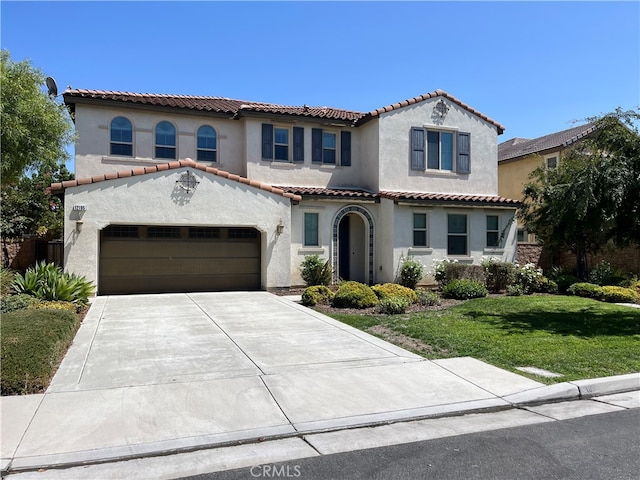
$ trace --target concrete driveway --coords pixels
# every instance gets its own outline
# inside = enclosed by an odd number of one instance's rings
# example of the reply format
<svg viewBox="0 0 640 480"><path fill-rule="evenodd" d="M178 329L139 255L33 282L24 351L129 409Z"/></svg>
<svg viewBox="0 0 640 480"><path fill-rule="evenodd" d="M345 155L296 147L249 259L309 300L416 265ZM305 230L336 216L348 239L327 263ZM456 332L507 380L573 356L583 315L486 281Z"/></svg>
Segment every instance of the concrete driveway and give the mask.
<svg viewBox="0 0 640 480"><path fill-rule="evenodd" d="M539 383L470 358L430 361L283 298L264 292L234 292L97 297L46 394L29 397L33 409L11 417L14 423L24 422L24 435L3 446L3 458L11 457L14 469L119 459L301 434L449 413L510 406L506 397L543 386Z"/></svg>

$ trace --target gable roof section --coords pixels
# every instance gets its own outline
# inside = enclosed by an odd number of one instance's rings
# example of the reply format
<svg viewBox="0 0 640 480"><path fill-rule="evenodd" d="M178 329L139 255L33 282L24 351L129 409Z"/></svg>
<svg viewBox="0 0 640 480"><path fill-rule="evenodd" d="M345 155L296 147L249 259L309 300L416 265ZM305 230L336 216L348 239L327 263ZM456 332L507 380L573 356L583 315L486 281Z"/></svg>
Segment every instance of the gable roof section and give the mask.
<svg viewBox="0 0 640 480"><path fill-rule="evenodd" d="M427 100L431 98L440 97L446 98L453 103L497 127L499 134L504 132L505 128L504 126L478 111L468 105L455 97L442 90L438 89L433 92L428 93L390 105L385 107L379 108L373 111L369 112L368 116L375 117L379 116L380 114L392 111Z"/></svg>
<svg viewBox="0 0 640 480"><path fill-rule="evenodd" d="M64 191L67 188L90 184L98 183L119 178L124 178L177 169L185 167L189 167L222 177L234 181L276 194L294 201L300 201L302 197L264 183L250 180L244 177L198 163L190 159L186 159L169 163L143 167L139 167L127 170L73 180L59 182L51 184L50 188L53 193Z"/></svg>
<svg viewBox="0 0 640 480"><path fill-rule="evenodd" d="M288 106L259 102L236 100L223 97L157 94L78 89L68 89L63 93L65 102L73 111L76 102L119 102L134 105L164 107L222 114L226 114L233 118L238 118L245 114L273 114L341 121L357 126L379 116L383 113L392 111L436 97L446 98L453 103L495 126L499 134L503 133L505 127L441 89L368 112L358 112L330 107Z"/></svg>
<svg viewBox="0 0 640 480"><path fill-rule="evenodd" d="M591 122L586 124L533 139L511 139L498 145L498 161L501 162L508 160L526 156L547 150L566 147L582 139L592 133L596 128L595 123Z"/></svg>

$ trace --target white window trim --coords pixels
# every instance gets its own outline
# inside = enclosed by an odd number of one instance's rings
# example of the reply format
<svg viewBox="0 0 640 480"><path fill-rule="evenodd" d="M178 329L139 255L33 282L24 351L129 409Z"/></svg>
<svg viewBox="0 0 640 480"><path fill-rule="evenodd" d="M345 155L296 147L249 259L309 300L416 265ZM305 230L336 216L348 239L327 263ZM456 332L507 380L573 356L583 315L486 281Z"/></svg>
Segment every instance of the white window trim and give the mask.
<svg viewBox="0 0 640 480"><path fill-rule="evenodd" d="M273 124L273 158L270 162L277 164L289 164L293 163L293 130L292 126L287 125ZM287 147L287 155L288 159L286 160L276 159L276 145L285 145L276 143L276 130L278 129L287 131L288 140Z"/></svg>
<svg viewBox="0 0 640 480"><path fill-rule="evenodd" d="M418 251L432 250L431 247L430 234L431 230L429 227L430 216L429 215L429 211L424 209L411 209L411 249ZM414 223L414 215L417 214L425 215L425 228L426 246L418 246L414 245L414 232L416 231Z"/></svg>
<svg viewBox="0 0 640 480"><path fill-rule="evenodd" d="M173 158L174 162L180 158L179 151L179 142L180 132L176 124L172 121L163 119L155 123L152 130L153 150L152 152L153 154L152 158L156 160L163 161L170 161L173 159L162 157L156 157L156 151L157 147L174 148L175 150L175 157ZM165 122L165 121L169 123L174 127L175 131L175 144L173 147L169 145L159 145L157 142L157 128L159 124Z"/></svg>
<svg viewBox="0 0 640 480"><path fill-rule="evenodd" d="M130 118L124 115L119 114L112 117L109 121L106 127L108 132L108 136L109 154L107 157L130 159L136 158L136 147L135 143L136 137L136 127L134 121ZM111 127L113 120L120 117L127 119L131 124L132 139L131 143L132 153L131 155L121 155L111 154L111 143L130 144L126 142L112 142L111 137L111 133L112 129Z"/></svg>
<svg viewBox="0 0 640 480"><path fill-rule="evenodd" d="M216 159L214 162L210 161L198 161L201 162L212 163L220 166L220 136L218 131L213 125L209 124L202 124L197 126L194 133L195 141L195 158L197 162L198 154L198 150L207 151L212 151L216 153ZM207 126L213 129L216 135L216 149L202 148L198 148L198 132L200 128L206 126Z"/></svg>

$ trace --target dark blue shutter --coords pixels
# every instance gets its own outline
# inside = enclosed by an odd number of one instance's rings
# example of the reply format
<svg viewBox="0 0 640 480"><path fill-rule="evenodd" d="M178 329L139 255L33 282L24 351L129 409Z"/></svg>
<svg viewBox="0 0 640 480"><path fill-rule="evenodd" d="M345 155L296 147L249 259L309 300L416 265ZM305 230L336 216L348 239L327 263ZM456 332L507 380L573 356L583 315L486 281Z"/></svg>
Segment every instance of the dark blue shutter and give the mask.
<svg viewBox="0 0 640 480"><path fill-rule="evenodd" d="M322 129L314 128L312 130L312 163L322 163Z"/></svg>
<svg viewBox="0 0 640 480"><path fill-rule="evenodd" d="M273 160L273 125L269 124L262 124L262 159Z"/></svg>
<svg viewBox="0 0 640 480"><path fill-rule="evenodd" d="M411 128L411 170L425 170L425 130L422 128L415 128Z"/></svg>
<svg viewBox="0 0 640 480"><path fill-rule="evenodd" d="M458 132L457 137L457 159L456 172L466 174L470 173L470 133L462 132Z"/></svg>
<svg viewBox="0 0 640 480"><path fill-rule="evenodd" d="M351 131L341 131L341 155L340 164L343 166L351 166Z"/></svg>
<svg viewBox="0 0 640 480"><path fill-rule="evenodd" d="M304 162L304 127L293 127L293 162Z"/></svg>

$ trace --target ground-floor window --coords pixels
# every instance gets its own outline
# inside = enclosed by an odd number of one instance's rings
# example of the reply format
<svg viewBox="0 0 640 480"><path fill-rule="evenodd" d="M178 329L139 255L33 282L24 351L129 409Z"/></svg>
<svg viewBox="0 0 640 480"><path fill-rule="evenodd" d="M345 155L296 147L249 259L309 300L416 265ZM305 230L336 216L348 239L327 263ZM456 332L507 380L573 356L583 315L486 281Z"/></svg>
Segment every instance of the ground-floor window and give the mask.
<svg viewBox="0 0 640 480"><path fill-rule="evenodd" d="M448 255L468 255L468 241L467 218L467 214L448 214L448 232L447 251Z"/></svg>
<svg viewBox="0 0 640 480"><path fill-rule="evenodd" d="M318 231L319 223L319 214L311 212L304 212L304 246L319 246L319 229Z"/></svg>
<svg viewBox="0 0 640 480"><path fill-rule="evenodd" d="M499 223L499 219L498 215L486 215L486 247L498 247L500 242Z"/></svg>
<svg viewBox="0 0 640 480"><path fill-rule="evenodd" d="M413 213L413 247L428 247L427 236L427 217L426 213Z"/></svg>

